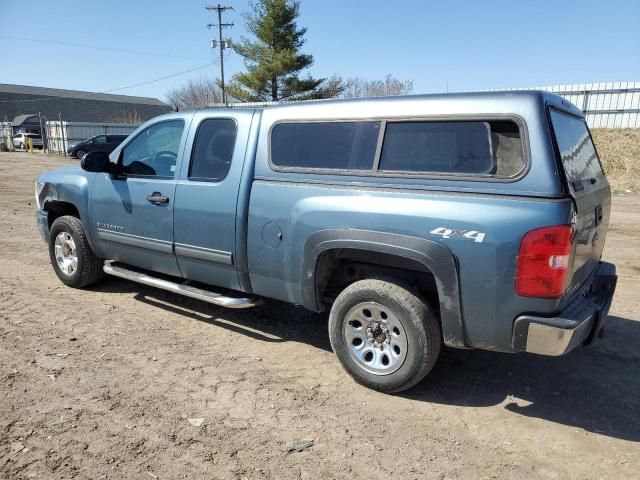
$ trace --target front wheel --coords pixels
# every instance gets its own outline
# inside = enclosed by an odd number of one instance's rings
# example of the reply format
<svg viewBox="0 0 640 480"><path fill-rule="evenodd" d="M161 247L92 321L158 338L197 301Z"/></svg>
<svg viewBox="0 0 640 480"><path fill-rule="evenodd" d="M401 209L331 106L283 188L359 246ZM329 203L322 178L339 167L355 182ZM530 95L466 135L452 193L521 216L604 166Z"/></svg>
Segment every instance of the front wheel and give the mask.
<svg viewBox="0 0 640 480"><path fill-rule="evenodd" d="M103 276L103 261L96 256L88 242L81 222L78 218L71 216L62 216L55 220L51 226L49 238L49 252L51 263L58 278L66 285L76 288L82 288L90 286L98 282Z"/></svg>
<svg viewBox="0 0 640 480"><path fill-rule="evenodd" d="M334 303L329 317L329 334L332 347L342 365L357 382L374 389L386 392L398 392L411 388L426 376L435 364L440 351L441 337L439 322L429 305L408 287L393 280L368 279L355 282L342 291Z"/></svg>

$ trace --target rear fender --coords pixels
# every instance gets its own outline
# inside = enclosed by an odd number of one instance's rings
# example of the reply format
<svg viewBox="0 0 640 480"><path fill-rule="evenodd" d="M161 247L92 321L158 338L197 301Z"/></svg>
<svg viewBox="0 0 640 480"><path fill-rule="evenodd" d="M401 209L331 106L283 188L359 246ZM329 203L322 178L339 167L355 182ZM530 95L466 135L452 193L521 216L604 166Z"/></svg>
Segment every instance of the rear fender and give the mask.
<svg viewBox="0 0 640 480"><path fill-rule="evenodd" d="M301 271L301 289L303 305L310 310L321 311L322 305L317 290L316 268L318 260L323 253L336 249L354 249L393 255L406 258L419 263L425 270L434 276L438 293L443 335L446 345L460 348L466 346L463 321L460 304L458 270L455 258L448 248L434 241L409 236L364 230L343 229L317 231L306 240Z"/></svg>

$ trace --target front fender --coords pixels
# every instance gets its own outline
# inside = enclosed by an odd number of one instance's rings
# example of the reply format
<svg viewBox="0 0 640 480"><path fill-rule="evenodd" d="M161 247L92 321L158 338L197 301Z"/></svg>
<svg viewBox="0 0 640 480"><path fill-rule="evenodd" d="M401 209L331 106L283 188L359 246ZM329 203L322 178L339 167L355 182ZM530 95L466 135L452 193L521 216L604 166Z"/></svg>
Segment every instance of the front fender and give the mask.
<svg viewBox="0 0 640 480"><path fill-rule="evenodd" d="M457 262L449 249L443 245L433 241L410 236L372 231L349 229L333 229L319 231L309 236L304 245L304 251L300 274L301 291L303 304L306 308L317 311L320 307L316 287L316 265L321 254L333 249L353 249L394 255L416 261L434 276L439 297L442 328L445 344L449 346L458 347L466 347L463 319L461 313Z"/></svg>
<svg viewBox="0 0 640 480"><path fill-rule="evenodd" d="M87 238L93 250L99 255L91 226L90 207L90 189L96 174L87 172L78 167L63 167L43 173L36 182L41 186L38 193L38 202L42 210L48 211L57 203L66 203L74 206L78 212Z"/></svg>

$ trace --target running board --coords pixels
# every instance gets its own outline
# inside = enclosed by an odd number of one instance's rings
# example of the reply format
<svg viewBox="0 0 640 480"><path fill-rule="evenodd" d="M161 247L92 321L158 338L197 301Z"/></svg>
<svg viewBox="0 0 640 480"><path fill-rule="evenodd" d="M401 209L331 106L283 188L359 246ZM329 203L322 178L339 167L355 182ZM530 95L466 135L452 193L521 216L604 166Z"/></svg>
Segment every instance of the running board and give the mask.
<svg viewBox="0 0 640 480"><path fill-rule="evenodd" d="M180 284L148 275L144 273L138 272L113 263L105 263L103 269L105 273L121 278L178 294L227 308L239 309L254 307L262 303L260 299L252 298L240 298L228 297L218 293L198 288L185 284Z"/></svg>

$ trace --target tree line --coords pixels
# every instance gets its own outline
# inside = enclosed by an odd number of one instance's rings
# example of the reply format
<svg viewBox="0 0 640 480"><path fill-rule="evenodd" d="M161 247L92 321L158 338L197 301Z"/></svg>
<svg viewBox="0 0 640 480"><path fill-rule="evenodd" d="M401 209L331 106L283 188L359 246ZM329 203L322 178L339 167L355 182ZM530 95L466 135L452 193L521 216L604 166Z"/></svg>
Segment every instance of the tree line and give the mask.
<svg viewBox="0 0 640 480"><path fill-rule="evenodd" d="M343 78L337 75L326 78L314 78L305 72L314 62L312 55L302 51L306 29L298 27L296 20L299 15L300 0L258 0L252 6L252 11L245 15L248 30L253 38L241 38L240 42L232 44L233 50L244 58L246 70L233 76L226 88L227 100L235 102L291 101L330 98L351 98L393 95L407 95L413 92L413 80L398 80L390 74L378 81L356 77ZM178 110L203 108L222 101L222 91L217 81L202 78L198 80L189 80L183 85L167 92L166 97L170 104Z"/></svg>

